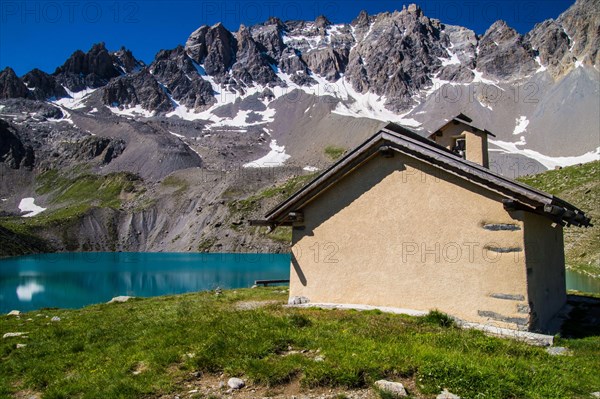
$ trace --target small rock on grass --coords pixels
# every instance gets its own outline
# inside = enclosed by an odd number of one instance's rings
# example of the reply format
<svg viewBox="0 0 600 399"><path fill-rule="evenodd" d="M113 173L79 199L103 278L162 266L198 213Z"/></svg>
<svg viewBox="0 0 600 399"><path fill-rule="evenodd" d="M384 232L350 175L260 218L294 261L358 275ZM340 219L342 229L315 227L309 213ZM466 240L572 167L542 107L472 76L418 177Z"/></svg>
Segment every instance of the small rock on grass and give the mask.
<svg viewBox="0 0 600 399"><path fill-rule="evenodd" d="M51 321L53 322L57 322L61 321L60 317L56 316L52 317Z"/></svg>
<svg viewBox="0 0 600 399"><path fill-rule="evenodd" d="M453 394L446 389L445 389L435 398L438 399L462 399L458 396Z"/></svg>
<svg viewBox="0 0 600 399"><path fill-rule="evenodd" d="M548 347L546 350L546 352L550 355L554 356L567 355L568 353L568 349L564 347Z"/></svg>
<svg viewBox="0 0 600 399"><path fill-rule="evenodd" d="M119 296L112 298L108 303L123 303L128 301L129 300L134 298L135 297L127 296Z"/></svg>
<svg viewBox="0 0 600 399"><path fill-rule="evenodd" d="M600 398L600 391L596 392L591 393L591 396L595 398Z"/></svg>
<svg viewBox="0 0 600 399"><path fill-rule="evenodd" d="M13 310L11 311L6 315L11 316L18 316L22 313L18 310Z"/></svg>
<svg viewBox="0 0 600 399"><path fill-rule="evenodd" d="M17 343L16 345L16 349L21 349L26 347L27 345L28 344L23 344Z"/></svg>
<svg viewBox="0 0 600 399"><path fill-rule="evenodd" d="M378 380L374 384L378 389L391 395L396 398L403 397L407 397L408 395L402 383L388 381L386 380Z"/></svg>
<svg viewBox="0 0 600 399"><path fill-rule="evenodd" d="M245 386L245 382L241 379L237 378L230 378L227 384L230 388L235 390L243 388Z"/></svg>

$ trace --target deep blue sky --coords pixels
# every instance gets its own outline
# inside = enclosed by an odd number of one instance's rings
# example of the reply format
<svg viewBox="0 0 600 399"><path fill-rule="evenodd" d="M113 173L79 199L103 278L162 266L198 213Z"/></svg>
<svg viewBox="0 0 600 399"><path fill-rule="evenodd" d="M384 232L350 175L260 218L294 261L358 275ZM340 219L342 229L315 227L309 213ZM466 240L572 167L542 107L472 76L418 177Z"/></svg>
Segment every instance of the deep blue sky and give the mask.
<svg viewBox="0 0 600 399"><path fill-rule="evenodd" d="M363 8L371 14L399 9L405 4L414 2L420 5L427 16L440 19L444 23L466 26L481 35L496 19L503 19L519 32L526 33L537 23L549 18L555 18L572 4L575 0L502 0L484 1L468 0L464 1L452 0L370 0L331 0L327 1L295 0L220 0L173 0L118 1L114 0L68 0L60 1L0 0L0 70L10 65L19 76L36 67L50 73L77 49L87 50L95 43L104 41L109 50L116 50L123 45L132 50L134 55L149 64L159 50L173 48L185 42L190 33L203 24L212 24L222 21L228 29L236 31L241 23L248 25L262 22L273 14L283 20L298 19L314 20L318 15L324 14L334 23L351 22Z"/></svg>

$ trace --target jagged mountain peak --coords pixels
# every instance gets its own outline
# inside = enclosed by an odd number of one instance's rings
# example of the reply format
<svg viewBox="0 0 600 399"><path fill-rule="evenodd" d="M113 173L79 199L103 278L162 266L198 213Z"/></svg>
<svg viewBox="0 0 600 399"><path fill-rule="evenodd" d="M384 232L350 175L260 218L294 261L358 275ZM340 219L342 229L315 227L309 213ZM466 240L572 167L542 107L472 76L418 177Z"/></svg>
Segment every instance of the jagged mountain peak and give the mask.
<svg viewBox="0 0 600 399"><path fill-rule="evenodd" d="M315 21L315 26L318 28L325 29L330 26L332 25L332 23L326 16L322 15L321 15L317 17Z"/></svg>
<svg viewBox="0 0 600 399"><path fill-rule="evenodd" d="M556 78L579 64L597 65L598 54L594 24L598 17L590 12L599 0L580 0L555 21L551 20L539 24L528 35L522 36L502 20L496 22L480 37L467 28L445 25L440 20L428 18L417 4L411 4L393 12L386 12L371 16L363 10L351 24L333 24L323 14L312 21L282 21L275 17L254 26L241 25L237 32L231 32L220 22L211 26L203 25L190 34L184 46L159 51L150 67L151 74L172 101L200 111L213 103L211 96L222 90L233 93L245 93L249 87L310 87L319 82L346 84L359 94L371 93L383 97L386 109L393 112L405 111L418 103L417 97L422 96L438 81L464 85L472 82L477 74L500 81L520 79L547 70ZM78 50L51 76L33 72L25 81L30 90L45 87L36 93L36 97L53 94L52 88L63 86L72 91L102 87L123 75L138 73L144 66L124 47L115 52L109 52L104 43L97 43L86 53ZM568 34L572 31L585 31L574 38ZM183 94L191 90L200 90L192 95ZM141 80L146 86L148 78ZM14 80L7 74L5 79Z"/></svg>
<svg viewBox="0 0 600 399"><path fill-rule="evenodd" d="M278 27L279 28L285 29L286 27L284 23L281 19L277 17L272 16L268 18L263 25L266 26L274 25Z"/></svg>
<svg viewBox="0 0 600 399"><path fill-rule="evenodd" d="M68 95L64 88L56 81L55 77L36 68L24 75L22 79L23 81L30 91L29 97L39 100L45 100L49 98L54 98L56 99L69 96Z"/></svg>
<svg viewBox="0 0 600 399"><path fill-rule="evenodd" d="M369 25L370 21L370 17L367 11L365 10L361 10L357 18L354 19L351 23L352 26L360 27L364 27Z"/></svg>
<svg viewBox="0 0 600 399"><path fill-rule="evenodd" d="M423 12L420 6L414 3L412 3L407 6L403 6L403 12L416 15L417 17L421 17L423 14Z"/></svg>
<svg viewBox="0 0 600 399"><path fill-rule="evenodd" d="M80 50L75 51L66 61L63 65L57 68L53 75L55 76L58 82L72 91L76 92L90 88L96 88L106 85L112 79L121 75L121 71L115 66L113 57L106 48L104 42L93 44L90 50L86 53Z"/></svg>
<svg viewBox="0 0 600 399"><path fill-rule="evenodd" d="M117 67L121 69L123 73L127 73L136 72L145 66L144 62L136 59L133 54L130 50L123 46L117 51L112 53L112 55Z"/></svg>
<svg viewBox="0 0 600 399"><path fill-rule="evenodd" d="M7 66L0 74L0 98L21 98L27 97L28 93L28 89L18 77L13 69Z"/></svg>

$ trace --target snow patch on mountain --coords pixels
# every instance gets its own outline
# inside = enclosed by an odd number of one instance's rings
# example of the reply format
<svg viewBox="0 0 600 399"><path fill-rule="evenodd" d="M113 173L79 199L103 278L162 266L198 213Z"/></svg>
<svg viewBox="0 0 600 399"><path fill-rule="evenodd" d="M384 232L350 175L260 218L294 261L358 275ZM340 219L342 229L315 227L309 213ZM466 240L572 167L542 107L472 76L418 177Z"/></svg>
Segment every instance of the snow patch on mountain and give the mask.
<svg viewBox="0 0 600 399"><path fill-rule="evenodd" d="M442 66L457 65L461 65L461 62L457 54L451 50L454 46L454 44L450 44L452 45L446 49L450 57L448 58L441 58L440 56L439 60L442 62Z"/></svg>
<svg viewBox="0 0 600 399"><path fill-rule="evenodd" d="M185 137L185 136L175 133L171 131L169 131L170 134L180 139L184 139Z"/></svg>
<svg viewBox="0 0 600 399"><path fill-rule="evenodd" d="M340 102L332 112L336 114L358 118L369 118L384 121L392 121L410 127L420 127L421 123L411 118L404 118L408 113L399 115L387 109L385 106L387 100L385 96L380 96L372 92L368 92L364 94L356 92L353 88L351 84L342 78L335 85L348 95L346 96L352 99L345 103Z"/></svg>
<svg viewBox="0 0 600 399"><path fill-rule="evenodd" d="M535 59L536 63L540 66L539 67L536 71L536 73L540 73L546 71L547 71L548 68L542 64L540 56L537 56Z"/></svg>
<svg viewBox="0 0 600 399"><path fill-rule="evenodd" d="M285 146L278 146L276 140L272 140L270 144L271 151L263 157L257 160L243 165L244 168L259 168L276 167L283 166L284 164L291 156L285 153Z"/></svg>
<svg viewBox="0 0 600 399"><path fill-rule="evenodd" d="M524 133L526 133L526 130L530 122L529 121L526 116L522 116L516 119L516 124L515 128L513 132L513 135L518 135Z"/></svg>
<svg viewBox="0 0 600 399"><path fill-rule="evenodd" d="M150 111L145 109L139 104L133 107L125 108L121 109L117 104L113 104L113 106L106 106L109 110L115 114L122 116L129 116L133 117L140 116L148 118L154 116L156 112L154 111Z"/></svg>
<svg viewBox="0 0 600 399"><path fill-rule="evenodd" d="M30 197L28 198L24 198L19 202L18 208L23 212L29 212L26 214L22 215L22 217L32 217L37 215L46 210L48 208L43 208L35 204L35 199Z"/></svg>
<svg viewBox="0 0 600 399"><path fill-rule="evenodd" d="M53 103L72 110L77 109L83 108L86 106L85 99L97 89L92 88L88 88L84 90L78 92L74 92L70 91L67 87L63 86L64 89L70 97L66 97L58 99L53 99L49 100Z"/></svg>
<svg viewBox="0 0 600 399"><path fill-rule="evenodd" d="M518 148L517 146L525 145L526 143L523 136L520 141L515 143L496 140L489 140L489 143L500 148L498 149L490 149L490 151L508 154L515 154L522 155L537 161L548 169L553 169L556 167L563 167L600 160L600 146L595 150L579 156L563 157L551 157L530 149Z"/></svg>

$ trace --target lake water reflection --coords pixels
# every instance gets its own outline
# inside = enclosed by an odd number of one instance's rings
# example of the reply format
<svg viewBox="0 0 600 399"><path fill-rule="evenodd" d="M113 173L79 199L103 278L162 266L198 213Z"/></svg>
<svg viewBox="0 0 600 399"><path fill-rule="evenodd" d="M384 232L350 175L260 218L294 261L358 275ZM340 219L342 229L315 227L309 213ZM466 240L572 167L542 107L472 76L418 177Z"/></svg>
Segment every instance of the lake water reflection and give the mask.
<svg viewBox="0 0 600 399"><path fill-rule="evenodd" d="M105 302L116 296L125 295L145 297L207 290L217 288L237 288L250 287L256 279L289 279L290 255L284 254L205 254L183 253L69 253L34 255L0 260L0 313L16 309L24 311L47 307L78 308L89 304Z"/></svg>

